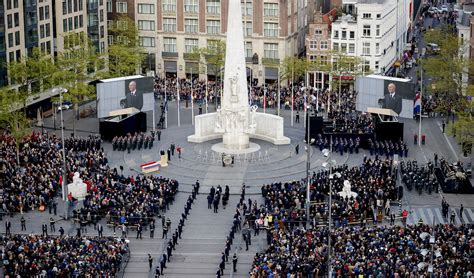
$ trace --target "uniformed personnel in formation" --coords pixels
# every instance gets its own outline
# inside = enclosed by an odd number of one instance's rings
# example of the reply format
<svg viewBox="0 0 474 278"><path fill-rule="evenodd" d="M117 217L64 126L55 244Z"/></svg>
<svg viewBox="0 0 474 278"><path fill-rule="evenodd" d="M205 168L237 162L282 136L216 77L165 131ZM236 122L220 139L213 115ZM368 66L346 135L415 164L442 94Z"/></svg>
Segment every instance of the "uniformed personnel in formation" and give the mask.
<svg viewBox="0 0 474 278"><path fill-rule="evenodd" d="M154 137L154 132L150 135L146 135L145 133L140 133L136 134L128 134L125 136L117 136L113 138L112 142L113 150L123 151L127 150L130 153L131 150L151 149L153 147Z"/></svg>

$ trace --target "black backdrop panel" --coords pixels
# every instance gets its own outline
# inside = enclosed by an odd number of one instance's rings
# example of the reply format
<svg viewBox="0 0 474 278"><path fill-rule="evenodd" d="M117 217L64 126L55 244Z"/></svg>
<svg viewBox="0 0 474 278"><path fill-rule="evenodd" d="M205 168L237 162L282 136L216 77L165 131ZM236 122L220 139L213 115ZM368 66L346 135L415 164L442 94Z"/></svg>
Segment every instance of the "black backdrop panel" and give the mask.
<svg viewBox="0 0 474 278"><path fill-rule="evenodd" d="M395 122L380 122L376 124L375 130L376 140L380 141L385 140L396 141L403 140L403 131L404 125L403 123Z"/></svg>
<svg viewBox="0 0 474 278"><path fill-rule="evenodd" d="M146 126L146 113L141 112L121 120L118 122L101 121L99 129L100 129L100 133L103 139L107 140L111 140L115 136L120 136L125 135L129 132L131 134L137 132L146 132L147 127Z"/></svg>
<svg viewBox="0 0 474 278"><path fill-rule="evenodd" d="M311 138L315 138L316 139L318 134L322 134L323 128L323 119L322 117L310 116L307 113L307 117L309 117L309 119L310 127L309 125L310 130L310 134ZM305 132L305 138L308 138L307 129L306 127Z"/></svg>

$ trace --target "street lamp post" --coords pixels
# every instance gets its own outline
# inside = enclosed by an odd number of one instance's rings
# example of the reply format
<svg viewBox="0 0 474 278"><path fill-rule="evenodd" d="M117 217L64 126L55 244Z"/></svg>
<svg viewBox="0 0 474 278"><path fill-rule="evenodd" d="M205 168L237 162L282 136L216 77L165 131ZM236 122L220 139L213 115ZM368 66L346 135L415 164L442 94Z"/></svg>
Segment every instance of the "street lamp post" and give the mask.
<svg viewBox="0 0 474 278"><path fill-rule="evenodd" d="M310 147L313 139L311 139L310 132L309 113L308 114L307 135L306 141L307 145L306 149L307 153L306 177L307 178L306 199L306 223L309 228L310 222L310 207L311 203L310 196L310 188L311 184L310 179Z"/></svg>
<svg viewBox="0 0 474 278"><path fill-rule="evenodd" d="M68 219L69 204L68 203L68 193L66 181L66 157L65 153L64 132L63 110L64 109L60 109L61 132L62 156L63 160L62 171L62 198L65 203L65 206L64 219ZM59 88L60 102L61 106L63 102L63 98L62 93L68 92L67 91L67 90L63 88Z"/></svg>

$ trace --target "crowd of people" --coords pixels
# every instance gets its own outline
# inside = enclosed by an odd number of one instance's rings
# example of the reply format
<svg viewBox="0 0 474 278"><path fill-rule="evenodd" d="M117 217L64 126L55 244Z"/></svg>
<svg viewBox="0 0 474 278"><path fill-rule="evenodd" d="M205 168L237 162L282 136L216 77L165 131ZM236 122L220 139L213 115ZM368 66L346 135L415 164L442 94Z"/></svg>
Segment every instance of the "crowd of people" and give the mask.
<svg viewBox="0 0 474 278"><path fill-rule="evenodd" d="M129 253L128 243L124 240L110 237L106 238L87 238L63 236L17 235L7 237L3 235L0 239L1 245L4 247L1 252L4 273L5 277L114 277L120 269L122 261Z"/></svg>
<svg viewBox="0 0 474 278"><path fill-rule="evenodd" d="M351 154L355 152L356 154L359 153L360 143L360 137L355 137L355 139L351 138L335 137L328 140L328 136L323 137L319 134L316 142L317 148L318 146L321 152L324 149L329 149L333 152L339 152L341 156L345 153L349 153Z"/></svg>
<svg viewBox="0 0 474 278"><path fill-rule="evenodd" d="M331 119L333 125L325 127L326 132L335 133L363 134L370 134L374 133L375 125L372 118L371 114L355 112L351 113L346 113L342 112L338 113L334 112Z"/></svg>
<svg viewBox="0 0 474 278"><path fill-rule="evenodd" d="M336 226L343 226L353 222L359 222L366 223L368 219L377 222L379 215L384 214L390 217L390 201L397 200L399 196L396 184L396 172L392 170L392 160L369 159L365 158L361 166L350 167L346 165L338 166L332 169L332 179L329 170L314 172L311 178L310 198L313 204L310 209L311 220L314 225L327 222L328 212L326 204L329 192L330 182L332 186L332 218ZM265 200L265 207L267 215L271 215L274 220L287 227L297 226L301 224L306 225L305 201L306 197L306 184L305 180L282 183L267 184L262 187L262 195ZM349 182L351 191L357 193L356 197L343 197L338 193L343 191L345 181Z"/></svg>
<svg viewBox="0 0 474 278"><path fill-rule="evenodd" d="M332 256L331 265L332 275L339 277L357 277L361 275L369 277L428 277L431 254L433 258L433 269L436 277L472 277L472 253L474 249L474 225L456 227L451 225L417 225L408 227L395 226L347 227L331 230L330 236L327 227L315 229L296 228L290 229L277 227L270 231L271 241L268 248L263 252L255 254L250 277L320 277L328 274L328 236L332 241L331 250ZM430 243L431 234L436 238L433 247Z"/></svg>
<svg viewBox="0 0 474 278"><path fill-rule="evenodd" d="M60 137L41 134L33 132L31 135L27 136L21 141L17 153L15 140L12 136L5 134L0 136L0 162L4 177L1 195L2 203L2 209L4 213L24 212L35 209L45 210L49 206L53 205L53 198L59 190L61 184L63 159L61 154L62 144ZM101 148L100 139L95 136L86 137L75 137L65 138L64 142L66 151L67 164L72 173L83 168L89 168L96 164L108 163L104 155L97 155Z"/></svg>

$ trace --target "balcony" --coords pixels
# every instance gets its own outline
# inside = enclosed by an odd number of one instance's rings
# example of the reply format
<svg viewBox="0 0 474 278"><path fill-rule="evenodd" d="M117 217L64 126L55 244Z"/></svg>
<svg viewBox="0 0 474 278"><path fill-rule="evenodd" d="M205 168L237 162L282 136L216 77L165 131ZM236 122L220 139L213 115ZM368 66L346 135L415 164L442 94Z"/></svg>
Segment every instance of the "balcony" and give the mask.
<svg viewBox="0 0 474 278"><path fill-rule="evenodd" d="M178 52L162 52L162 57L165 58L175 58L177 59L179 55L178 56Z"/></svg>
<svg viewBox="0 0 474 278"><path fill-rule="evenodd" d="M199 59L199 54L191 53L183 53L183 56L184 60L194 61L198 61Z"/></svg>
<svg viewBox="0 0 474 278"><path fill-rule="evenodd" d="M280 63L280 59L276 58L262 58L262 64L265 65L279 65Z"/></svg>

